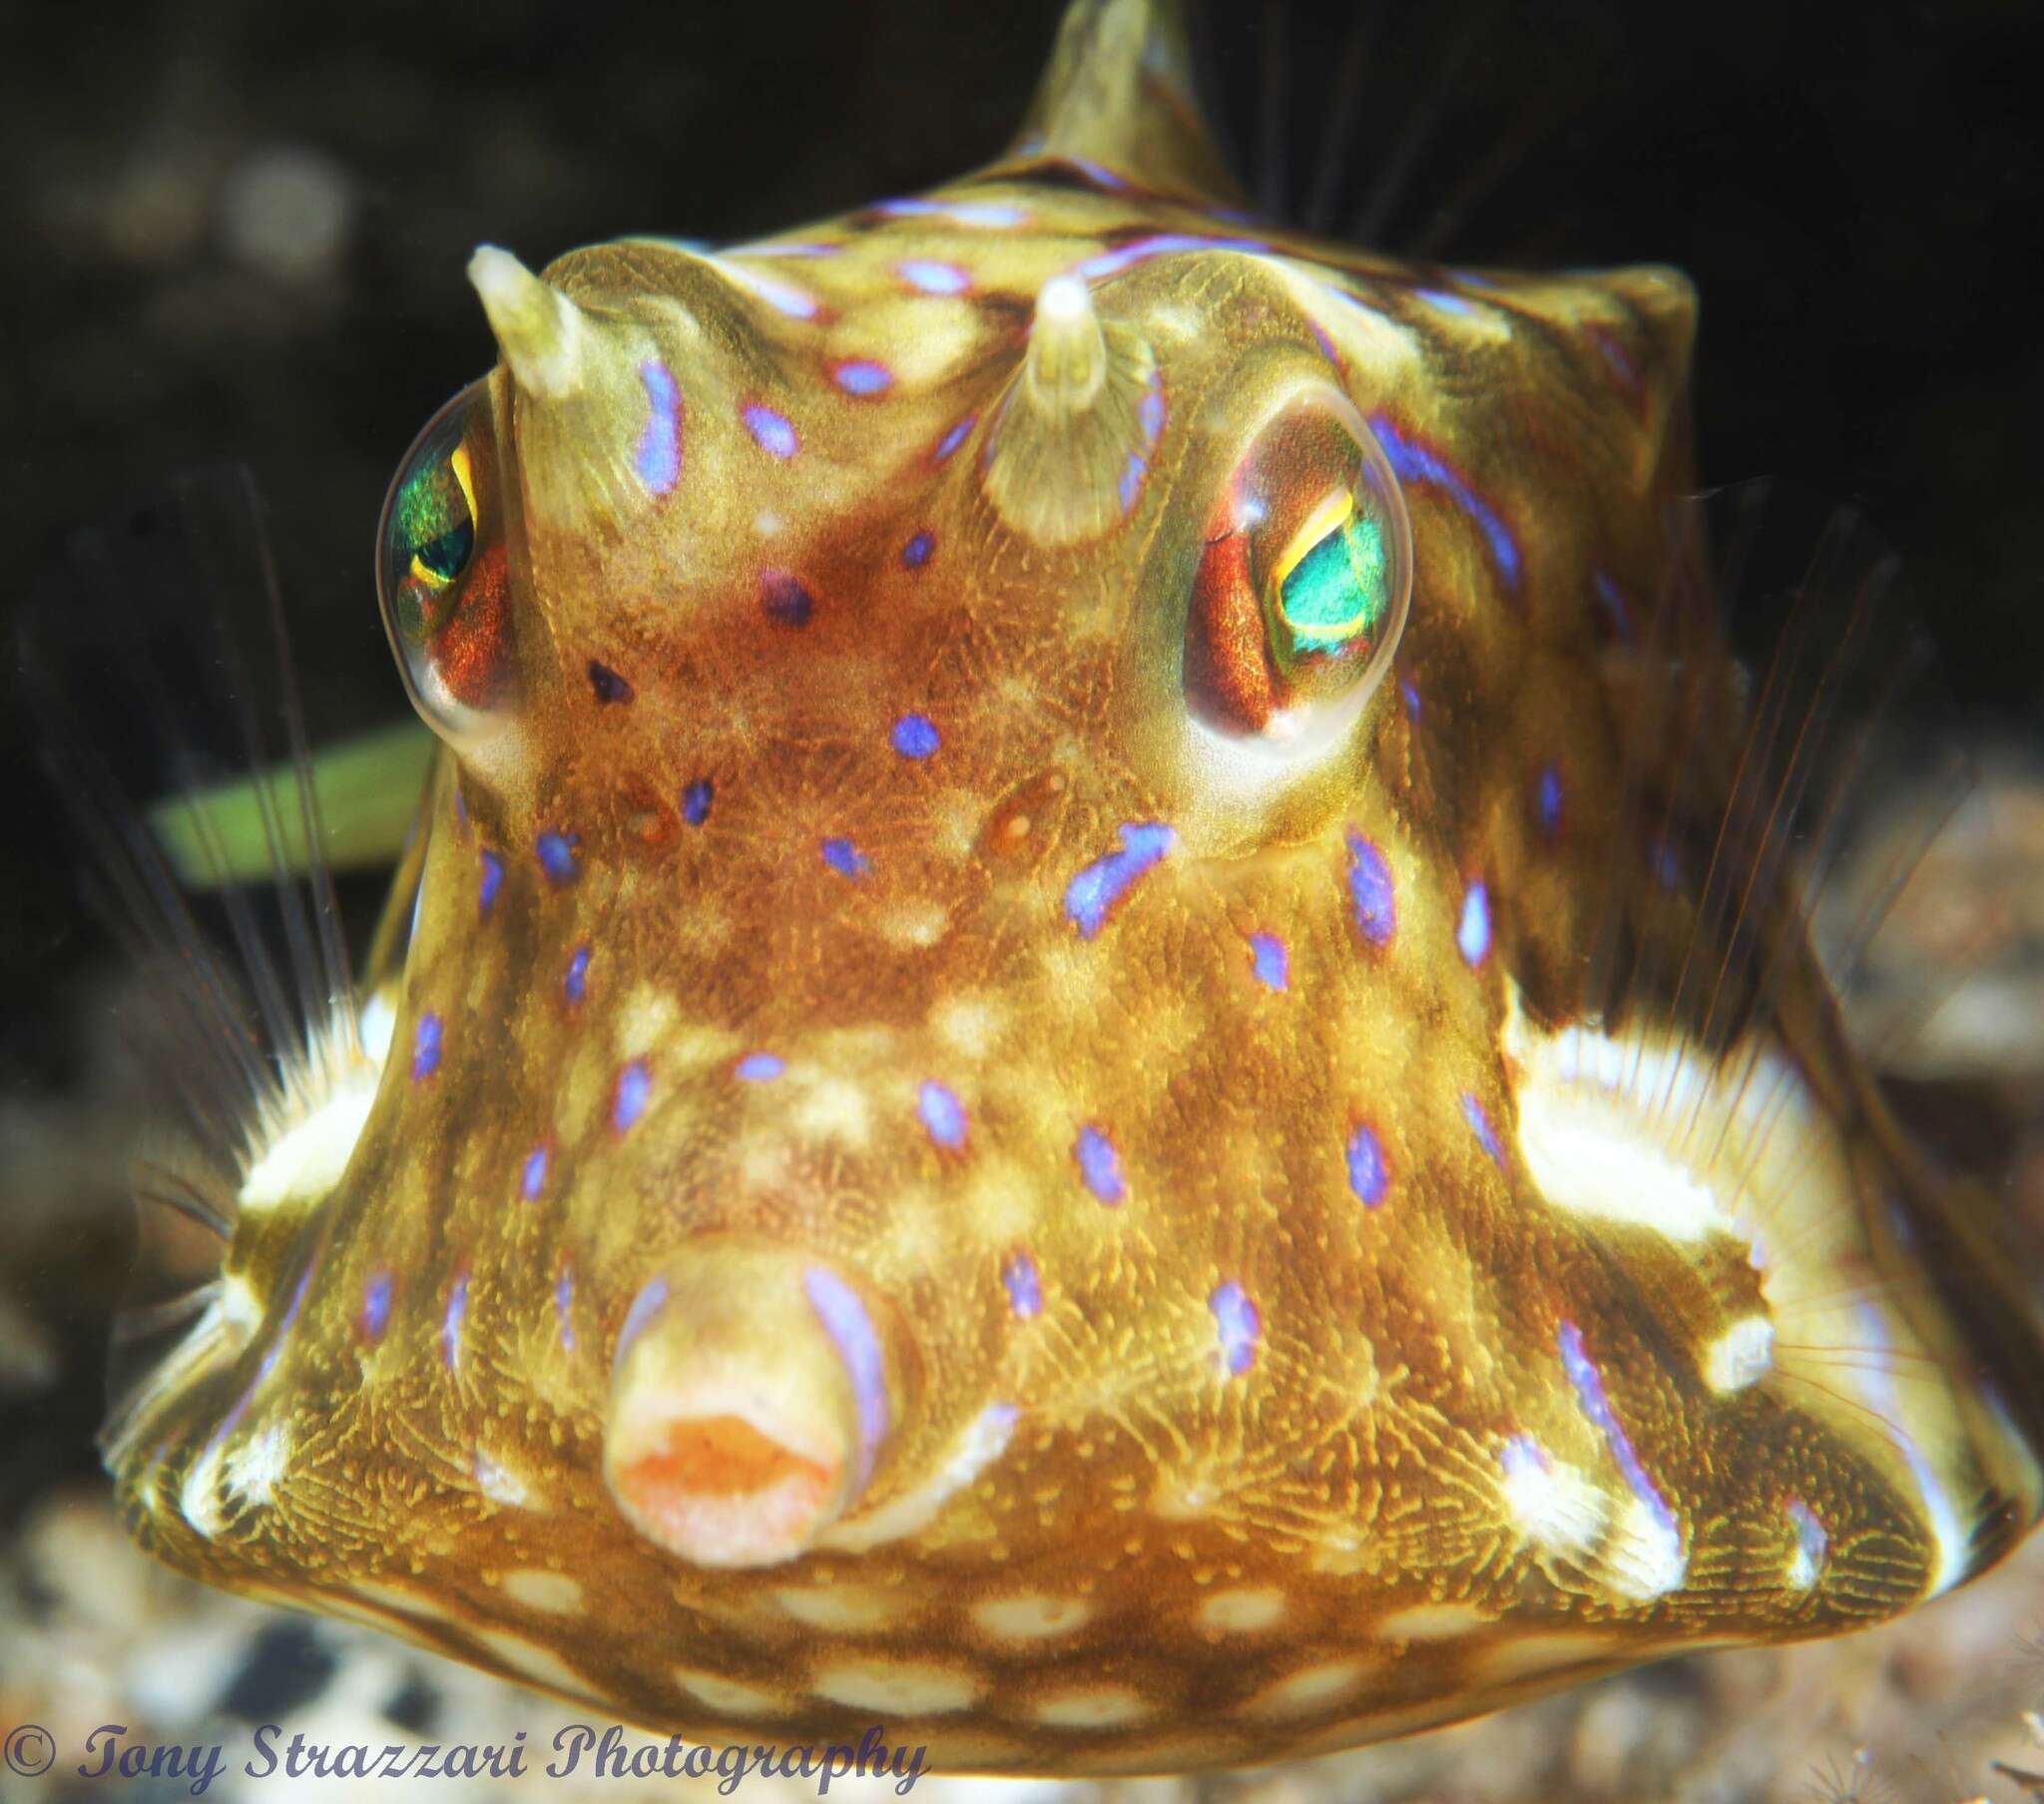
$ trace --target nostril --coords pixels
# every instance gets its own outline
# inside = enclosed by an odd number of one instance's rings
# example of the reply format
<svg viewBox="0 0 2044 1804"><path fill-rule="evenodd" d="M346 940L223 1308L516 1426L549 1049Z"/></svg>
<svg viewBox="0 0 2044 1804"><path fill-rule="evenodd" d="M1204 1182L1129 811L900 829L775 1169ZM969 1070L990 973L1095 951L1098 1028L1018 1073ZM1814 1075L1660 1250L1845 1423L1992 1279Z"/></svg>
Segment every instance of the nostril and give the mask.
<svg viewBox="0 0 2044 1804"><path fill-rule="evenodd" d="M758 1568L793 1559L856 1502L890 1420L885 1353L856 1291L834 1272L788 1248L721 1240L690 1250L677 1266L645 1287L630 1313L616 1351L605 1441L605 1478L621 1511L639 1534L695 1565L719 1568Z"/></svg>

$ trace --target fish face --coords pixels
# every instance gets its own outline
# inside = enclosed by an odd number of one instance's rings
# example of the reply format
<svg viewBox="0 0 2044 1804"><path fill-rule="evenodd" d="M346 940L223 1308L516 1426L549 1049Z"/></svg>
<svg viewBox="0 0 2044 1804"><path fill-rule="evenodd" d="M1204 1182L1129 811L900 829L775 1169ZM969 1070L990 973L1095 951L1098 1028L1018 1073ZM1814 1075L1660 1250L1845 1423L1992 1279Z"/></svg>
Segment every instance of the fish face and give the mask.
<svg viewBox="0 0 2044 1804"><path fill-rule="evenodd" d="M1109 165L1052 102L1048 140L960 186L715 257L647 239L574 252L536 278L499 251L471 266L504 360L422 434L395 484L380 543L386 624L413 702L440 737L408 956L316 1107L256 1136L219 1299L165 1370L117 1456L124 1495L157 1552L212 1580L356 1616L649 1725L851 1738L875 1718L948 1764L1000 1771L1157 1770L1235 1763L1404 1732L1680 1647L1824 1633L1895 1612L1972 1575L2037 1516L2035 1315L2004 1290L1854 1061L1786 890L1726 901L1743 703L1717 647L1637 626L1679 562L1692 295L1672 271L1467 280L1229 220L1135 152ZM1081 10L1080 38L1134 12Z"/></svg>

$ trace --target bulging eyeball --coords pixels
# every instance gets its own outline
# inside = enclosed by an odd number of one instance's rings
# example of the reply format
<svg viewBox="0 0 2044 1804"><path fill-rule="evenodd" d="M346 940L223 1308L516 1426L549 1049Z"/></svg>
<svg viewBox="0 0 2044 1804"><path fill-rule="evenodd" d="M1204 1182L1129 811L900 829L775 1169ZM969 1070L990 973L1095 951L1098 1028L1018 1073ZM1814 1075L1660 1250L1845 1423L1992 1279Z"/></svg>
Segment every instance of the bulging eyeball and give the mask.
<svg viewBox="0 0 2044 1804"><path fill-rule="evenodd" d="M1197 718L1229 737L1290 748L1322 744L1352 721L1387 670L1406 619L1412 580L1411 529L1398 483L1379 444L1345 395L1316 385L1290 395L1267 418L1230 474L1210 517L1191 603L1184 668L1187 698Z"/></svg>
<svg viewBox="0 0 2044 1804"><path fill-rule="evenodd" d="M378 538L378 593L384 624L414 707L438 735L457 747L472 739L509 698L512 677L508 562L497 506L496 448L487 383L477 382L445 404L414 441L386 497Z"/></svg>

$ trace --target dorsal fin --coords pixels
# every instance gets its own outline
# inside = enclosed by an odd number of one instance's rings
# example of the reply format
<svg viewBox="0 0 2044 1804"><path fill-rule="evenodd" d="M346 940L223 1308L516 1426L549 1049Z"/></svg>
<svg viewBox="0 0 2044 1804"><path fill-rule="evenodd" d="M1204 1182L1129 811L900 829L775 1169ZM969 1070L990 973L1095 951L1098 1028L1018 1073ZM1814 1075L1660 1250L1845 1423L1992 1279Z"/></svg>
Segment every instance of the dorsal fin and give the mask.
<svg viewBox="0 0 2044 1804"><path fill-rule="evenodd" d="M1244 200L1194 96L1183 0L1071 0L1038 90L1009 156L1051 155L1097 165L1146 189L1199 202L1238 206Z"/></svg>

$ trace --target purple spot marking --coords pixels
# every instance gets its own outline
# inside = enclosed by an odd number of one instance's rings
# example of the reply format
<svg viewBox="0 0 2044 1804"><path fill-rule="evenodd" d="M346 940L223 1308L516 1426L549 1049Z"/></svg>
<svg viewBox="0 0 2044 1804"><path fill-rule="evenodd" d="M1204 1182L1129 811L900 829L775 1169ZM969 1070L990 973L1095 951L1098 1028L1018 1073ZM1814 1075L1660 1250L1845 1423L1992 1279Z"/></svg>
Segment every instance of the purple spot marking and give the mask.
<svg viewBox="0 0 2044 1804"><path fill-rule="evenodd" d="M692 827L701 827L709 816L714 796L714 784L710 778L700 778L688 784L682 794L682 811L684 820Z"/></svg>
<svg viewBox="0 0 2044 1804"><path fill-rule="evenodd" d="M1559 767L1553 763L1542 768L1536 780L1535 793L1536 812L1543 838L1551 843L1559 837L1563 812L1563 784Z"/></svg>
<svg viewBox="0 0 2044 1804"><path fill-rule="evenodd" d="M870 871L870 861L858 852L852 841L843 837L826 837L821 843L821 857L831 869L848 878L859 878Z"/></svg>
<svg viewBox="0 0 2044 1804"><path fill-rule="evenodd" d="M1379 412L1368 420L1400 481L1437 485L1473 520L1488 542L1491 554L1508 587L1518 589L1521 561L1517 542L1501 517L1449 460L1430 446L1401 432L1387 414Z"/></svg>
<svg viewBox="0 0 2044 1804"><path fill-rule="evenodd" d="M747 429L761 447L776 458L784 460L793 456L797 451L799 442L794 428L785 416L763 404L749 403L741 411Z"/></svg>
<svg viewBox="0 0 2044 1804"><path fill-rule="evenodd" d="M838 362L831 370L832 378L840 389L849 394L864 397L882 393L893 384L892 373L885 364L873 360L855 359Z"/></svg>
<svg viewBox="0 0 2044 1804"><path fill-rule="evenodd" d="M1092 939L1137 879L1156 866L1175 847L1175 830L1163 823L1125 823L1118 828L1123 848L1088 865L1071 880L1065 896L1066 911L1083 939Z"/></svg>
<svg viewBox="0 0 2044 1804"><path fill-rule="evenodd" d="M1124 179L1099 163L1087 158L1067 155L1062 160L1083 175L1092 185L1109 192L1122 192L1129 186Z"/></svg>
<svg viewBox="0 0 2044 1804"><path fill-rule="evenodd" d="M927 531L922 531L913 536L904 547L901 556L901 562L906 568L918 569L927 562L934 545L933 535Z"/></svg>
<svg viewBox="0 0 2044 1804"><path fill-rule="evenodd" d="M1280 993L1288 991L1288 952L1281 939L1270 933L1258 932L1249 936L1254 974L1268 989Z"/></svg>
<svg viewBox="0 0 2044 1804"><path fill-rule="evenodd" d="M1420 694L1415 684L1409 680L1401 681L1401 693L1408 719L1415 724L1420 717L1422 703Z"/></svg>
<svg viewBox="0 0 2044 1804"><path fill-rule="evenodd" d="M651 1086L650 1067L645 1059L630 1061L620 1072L616 1084L612 1114L612 1123L615 1130L623 1134L643 1118L650 1098Z"/></svg>
<svg viewBox="0 0 2044 1804"><path fill-rule="evenodd" d="M777 1055L766 1052L756 1052L742 1057L734 1068L734 1074L739 1080L750 1083L769 1082L781 1076L785 1070L785 1061Z"/></svg>
<svg viewBox="0 0 2044 1804"><path fill-rule="evenodd" d="M1160 381L1154 373L1139 406L1139 423L1147 443L1154 446L1161 435L1167 420L1167 404Z"/></svg>
<svg viewBox="0 0 2044 1804"><path fill-rule="evenodd" d="M680 396L674 377L663 363L651 359L641 362L639 373L648 399L649 417L636 446L635 467L642 481L654 494L663 496L672 491L678 479L680 467Z"/></svg>
<svg viewBox="0 0 2044 1804"><path fill-rule="evenodd" d="M1507 1440L1500 1454L1500 1463L1508 1480L1515 1480L1551 1472L1551 1464L1545 1451L1534 1437L1517 1435Z"/></svg>
<svg viewBox="0 0 2044 1804"><path fill-rule="evenodd" d="M634 1300L621 1327L613 1359L615 1363L622 1360L630 1346L649 1324L668 1300L669 1286L664 1278L655 1278L647 1283Z"/></svg>
<svg viewBox="0 0 2044 1804"><path fill-rule="evenodd" d="M925 294L950 296L964 293L970 287L970 278L966 271L955 265L928 259L910 259L896 264L897 273L912 287Z"/></svg>
<svg viewBox="0 0 2044 1804"><path fill-rule="evenodd" d="M1241 1376L1253 1367L1261 1334L1261 1314L1238 1282L1228 1279L1216 1289L1210 1299L1210 1307L1217 1321L1223 1355L1231 1375Z"/></svg>
<svg viewBox="0 0 2044 1804"><path fill-rule="evenodd" d="M1356 1196L1367 1207L1374 1208L1382 1202L1388 1190L1389 1175L1381 1144L1375 1132L1366 1125L1358 1125L1348 1138L1345 1148L1345 1159L1349 1183Z"/></svg>
<svg viewBox="0 0 2044 1804"><path fill-rule="evenodd" d="M777 624L798 629L807 626L813 612L813 597L795 577L783 571L769 569L761 574L761 599L764 612Z"/></svg>
<svg viewBox="0 0 2044 1804"><path fill-rule="evenodd" d="M1785 1510L1794 1530L1799 1564L1809 1575L1808 1582L1812 1582L1823 1568L1828 1548L1827 1532L1812 1510L1800 1499L1791 1497L1785 1503Z"/></svg>
<svg viewBox="0 0 2044 1804"><path fill-rule="evenodd" d="M1489 953L1491 942L1491 925L1486 885L1480 880L1471 883L1466 892L1458 924L1456 938L1459 951L1467 964L1474 968L1480 967Z"/></svg>
<svg viewBox="0 0 2044 1804"><path fill-rule="evenodd" d="M1461 1107L1466 1121L1486 1154L1502 1169L1504 1164L1503 1152L1494 1128L1480 1102L1473 1093L1464 1093L1461 1099Z"/></svg>
<svg viewBox="0 0 2044 1804"><path fill-rule="evenodd" d="M629 679L597 660L592 659L588 662L587 673L595 697L599 704L630 703L635 697L635 690Z"/></svg>
<svg viewBox="0 0 2044 1804"><path fill-rule="evenodd" d="M807 1298L833 1343L853 1385L860 1423L860 1461L856 1484L862 1486L870 1472L874 1457L891 1424L882 1347L859 1295L826 1267L810 1267L803 1273Z"/></svg>
<svg viewBox="0 0 2044 1804"><path fill-rule="evenodd" d="M1131 452L1118 482L1118 498L1124 514L1131 511L1140 495L1144 477L1147 472L1147 460L1140 454Z"/></svg>
<svg viewBox="0 0 2044 1804"><path fill-rule="evenodd" d="M815 298L795 285L748 268L744 275L745 282L783 315L805 320L814 318L819 310Z"/></svg>
<svg viewBox="0 0 2044 1804"><path fill-rule="evenodd" d="M925 1081L919 1086L917 1112L933 1143L948 1149L957 1149L963 1145L967 1136L967 1119L964 1107L954 1092L936 1081Z"/></svg>
<svg viewBox="0 0 2044 1804"><path fill-rule="evenodd" d="M547 1146L543 1144L532 1148L523 1162L520 1184L521 1195L527 1201L537 1200L543 1190L549 1166L549 1152Z"/></svg>
<svg viewBox="0 0 2044 1804"><path fill-rule="evenodd" d="M1633 1494L1648 1507L1658 1524L1679 1543L1681 1534L1675 1516L1642 1465L1625 1430L1611 1408L1600 1371L1586 1353L1580 1331L1572 1322L1563 1320L1558 1328L1558 1343L1564 1370L1586 1417L1602 1432L1609 1450Z"/></svg>
<svg viewBox="0 0 2044 1804"><path fill-rule="evenodd" d="M386 1330L395 1280L388 1270L378 1270L370 1275L365 1285L359 1327L361 1335L372 1344L379 1342Z"/></svg>
<svg viewBox="0 0 2044 1804"><path fill-rule="evenodd" d="M1396 911L1392 877L1386 861L1372 842L1351 829L1346 836L1351 861L1347 878L1355 924L1367 944L1380 947L1389 943L1396 931Z"/></svg>
<svg viewBox="0 0 2044 1804"><path fill-rule="evenodd" d="M577 947L571 956L563 981L563 993L569 1004L580 1004L586 995L586 979L591 956L591 948L585 944Z"/></svg>
<svg viewBox="0 0 2044 1804"><path fill-rule="evenodd" d="M504 875L503 859L497 854L486 850L481 853L482 872L478 895L479 918L487 918L501 887Z"/></svg>
<svg viewBox="0 0 2044 1804"><path fill-rule="evenodd" d="M441 1018L436 1014L429 1012L422 1015L416 1023L414 1049L411 1065L412 1082L419 1082L433 1075L438 1069L441 1058L443 1027Z"/></svg>
<svg viewBox="0 0 2044 1804"><path fill-rule="evenodd" d="M1613 580L1601 570L1593 574L1593 589L1599 603L1605 612L1615 633L1623 640L1629 641L1634 637L1630 611L1621 592Z"/></svg>
<svg viewBox="0 0 2044 1804"><path fill-rule="evenodd" d="M576 1345L571 1318L574 1295L573 1271L565 1265L558 1275L554 1295L560 1341L563 1349L572 1352Z"/></svg>
<svg viewBox="0 0 2044 1804"><path fill-rule="evenodd" d="M1422 287L1414 290L1417 297L1433 308L1455 315L1467 315L1473 311L1472 304L1462 297L1442 289Z"/></svg>
<svg viewBox="0 0 2044 1804"><path fill-rule="evenodd" d="M1156 233L1087 258L1076 266L1076 273L1091 280L1109 277L1155 257L1204 250L1233 251L1265 255L1272 248L1266 240L1242 237L1223 237L1184 233Z"/></svg>
<svg viewBox="0 0 2044 1804"><path fill-rule="evenodd" d="M1331 363L1339 365L1342 361L1332 342L1318 321L1309 319L1308 325L1323 356Z"/></svg>
<svg viewBox="0 0 2044 1804"><path fill-rule="evenodd" d="M548 880L558 886L569 884L580 874L575 854L580 836L548 828L541 832L536 839L537 857Z"/></svg>
<svg viewBox="0 0 2044 1804"><path fill-rule="evenodd" d="M1679 855L1672 840L1664 834L1655 839L1649 850L1650 867L1657 883L1664 891L1673 892L1679 887L1681 876Z"/></svg>
<svg viewBox="0 0 2044 1804"><path fill-rule="evenodd" d="M1075 1153L1084 1181L1098 1200L1108 1206L1119 1205L1126 1197L1126 1186L1117 1150L1109 1136L1099 1128L1089 1124L1081 1128L1075 1146Z"/></svg>
<svg viewBox="0 0 2044 1804"><path fill-rule="evenodd" d="M891 745L901 756L917 760L928 758L939 748L941 741L938 729L927 717L919 714L907 714L895 721L891 734Z"/></svg>
<svg viewBox="0 0 2044 1804"><path fill-rule="evenodd" d="M1034 1263L1026 1252L1016 1251L1003 1264L1002 1277L1014 1314L1022 1320L1031 1320L1041 1313L1042 1299L1040 1276Z"/></svg>
<svg viewBox="0 0 2044 1804"><path fill-rule="evenodd" d="M933 453L933 460L938 463L946 461L960 446L976 424L976 414L969 414L953 425L939 442Z"/></svg>
<svg viewBox="0 0 2044 1804"><path fill-rule="evenodd" d="M457 1369L460 1355L462 1329L468 1301L468 1274L464 1271L457 1276L450 1290L442 1325L441 1340L443 1365L451 1372Z"/></svg>
<svg viewBox="0 0 2044 1804"><path fill-rule="evenodd" d="M960 202L941 203L921 198L885 200L872 210L890 218L943 217L959 224L992 228L1008 227L1025 223L1028 216L1019 208L995 203Z"/></svg>

